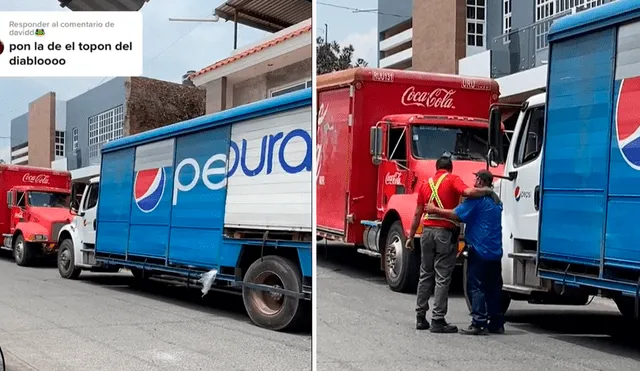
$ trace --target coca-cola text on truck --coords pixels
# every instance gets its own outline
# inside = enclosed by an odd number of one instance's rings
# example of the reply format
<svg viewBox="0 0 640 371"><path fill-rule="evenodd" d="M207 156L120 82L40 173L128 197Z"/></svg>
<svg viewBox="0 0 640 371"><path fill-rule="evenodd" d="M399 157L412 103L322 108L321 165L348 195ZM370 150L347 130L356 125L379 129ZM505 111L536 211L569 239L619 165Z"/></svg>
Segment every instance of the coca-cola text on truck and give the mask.
<svg viewBox="0 0 640 371"><path fill-rule="evenodd" d="M317 226L319 237L355 245L359 252L379 258L390 288L397 291L412 291L416 288L419 271L419 248L411 252L403 248L415 209L417 187L435 173L435 161L445 152L451 152L454 160L454 171L471 187L474 182L474 172L486 167L489 107L498 100L499 90L495 80L427 73L365 68L358 68L319 76L317 80L318 111L317 144ZM464 247L463 235L458 248ZM498 158L498 168L502 167Z"/></svg>
<svg viewBox="0 0 640 371"><path fill-rule="evenodd" d="M0 164L0 218L0 231L3 237L0 248L12 251L17 265L28 266L36 257L54 255L57 250L57 235L61 228L71 220L72 216L69 210L69 201L71 177L69 172L34 167Z"/></svg>

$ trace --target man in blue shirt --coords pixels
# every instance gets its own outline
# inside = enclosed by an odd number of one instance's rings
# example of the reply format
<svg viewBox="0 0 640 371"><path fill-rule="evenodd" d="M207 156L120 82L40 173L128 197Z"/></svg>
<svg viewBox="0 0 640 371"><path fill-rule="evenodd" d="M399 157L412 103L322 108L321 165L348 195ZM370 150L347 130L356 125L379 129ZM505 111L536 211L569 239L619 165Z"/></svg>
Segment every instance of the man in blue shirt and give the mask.
<svg viewBox="0 0 640 371"><path fill-rule="evenodd" d="M476 335L484 335L488 332L497 333L504 333L504 318L501 312L502 278L501 274L502 242L502 230L501 221L502 203L495 194L474 199L467 199L453 210L440 209L432 205L427 205L427 212L465 223L465 240L468 248L467 267L467 286L472 306L472 323L467 329L461 329L461 334ZM475 187L492 187L493 175L485 169L476 173Z"/></svg>

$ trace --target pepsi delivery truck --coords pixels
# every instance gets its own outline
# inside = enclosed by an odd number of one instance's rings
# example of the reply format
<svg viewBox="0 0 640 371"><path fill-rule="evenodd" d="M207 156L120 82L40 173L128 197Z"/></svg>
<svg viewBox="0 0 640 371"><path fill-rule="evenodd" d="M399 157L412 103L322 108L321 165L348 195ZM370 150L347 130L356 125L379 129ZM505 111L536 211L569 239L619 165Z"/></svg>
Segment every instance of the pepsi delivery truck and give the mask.
<svg viewBox="0 0 640 371"><path fill-rule="evenodd" d="M640 301L640 229L636 218L640 215L640 0L618 0L614 2L554 21L549 32L549 54L546 119L542 125L531 125L526 144L510 149L511 153L520 153L524 159L508 169L505 177L511 184L519 184L515 194L514 215L532 205L529 214L539 212L537 244L523 243L517 230L504 234L503 239L514 239L511 258L518 259L516 266L503 259L504 272L512 272L514 282L519 282L519 293L511 289L510 296L526 295L531 302L546 304L562 303L587 304L591 296L600 295L614 300L622 314L631 318L637 318ZM541 155L540 179L528 183L527 168ZM496 138L500 125L500 111L491 113L490 138ZM520 188L530 196L523 197ZM524 212L518 217L522 219L526 216Z"/></svg>
<svg viewBox="0 0 640 371"><path fill-rule="evenodd" d="M211 289L241 293L248 315L256 325L273 330L288 330L311 322L312 237L312 128L311 88L178 123L107 143L103 146L100 176L87 185L73 184L75 220L60 233L59 272L64 278L77 278L81 270L115 271L127 268L139 279L147 278L201 288L204 294Z"/></svg>

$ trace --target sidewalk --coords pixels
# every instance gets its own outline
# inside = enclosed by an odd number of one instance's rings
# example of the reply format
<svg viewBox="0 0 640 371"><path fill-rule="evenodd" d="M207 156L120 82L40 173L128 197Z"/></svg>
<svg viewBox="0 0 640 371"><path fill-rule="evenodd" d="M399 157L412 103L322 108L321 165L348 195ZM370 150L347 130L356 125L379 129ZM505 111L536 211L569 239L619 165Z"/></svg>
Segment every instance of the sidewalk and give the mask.
<svg viewBox="0 0 640 371"><path fill-rule="evenodd" d="M37 369L32 367L28 364L18 358L5 348L2 349L4 355L5 361L6 371L40 371Z"/></svg>

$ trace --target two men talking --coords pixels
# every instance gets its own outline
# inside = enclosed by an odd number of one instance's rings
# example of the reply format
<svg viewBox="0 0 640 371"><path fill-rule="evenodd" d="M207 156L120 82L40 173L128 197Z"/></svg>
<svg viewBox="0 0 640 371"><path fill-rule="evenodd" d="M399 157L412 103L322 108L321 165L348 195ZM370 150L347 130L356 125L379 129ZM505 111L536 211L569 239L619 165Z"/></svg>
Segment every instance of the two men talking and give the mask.
<svg viewBox="0 0 640 371"><path fill-rule="evenodd" d="M457 258L460 223L465 223L465 236L468 252L468 289L472 304L472 325L460 332L464 334L479 335L489 332L504 333L504 321L500 308L502 283L501 274L502 241L501 232L501 218L502 204L492 188L493 177L489 171L484 170L477 173L474 187L467 187L460 177L452 173L453 167L451 156L444 156L436 161L436 173L424 183L418 192L416 209L406 244L407 249L413 249L415 235L421 220L423 226L420 240L421 258L420 276L418 286L416 313L416 327L419 331L428 329L433 333L458 333L458 328L445 320L448 308L448 293ZM431 324L425 316L429 309L429 299L432 295L434 298ZM466 199L460 204L461 197Z"/></svg>

